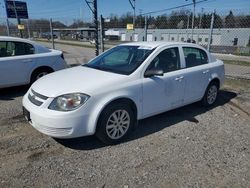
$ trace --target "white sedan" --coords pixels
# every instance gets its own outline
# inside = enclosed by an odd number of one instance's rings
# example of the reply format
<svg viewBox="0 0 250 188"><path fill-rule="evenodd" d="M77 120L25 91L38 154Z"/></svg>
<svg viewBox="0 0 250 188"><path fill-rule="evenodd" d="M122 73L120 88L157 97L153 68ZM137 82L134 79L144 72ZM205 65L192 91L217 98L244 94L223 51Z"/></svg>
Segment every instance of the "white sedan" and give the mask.
<svg viewBox="0 0 250 188"><path fill-rule="evenodd" d="M62 52L57 50L49 49L29 40L19 38L9 37L0 37L0 88L2 88L32 83L41 77L49 73L60 70L66 68L66 63L64 60Z"/></svg>
<svg viewBox="0 0 250 188"><path fill-rule="evenodd" d="M34 128L43 133L53 137L62 138L72 138L95 134L103 142L109 144L114 144L119 142L123 139L133 130L138 120L195 102L200 101L206 106L213 105L216 101L218 90L222 86L224 79L224 65L222 61L218 60L203 48L195 44L181 43L151 42L136 42L117 46L107 51L94 59L87 64L48 75L35 82L23 98L23 108L26 118Z"/></svg>

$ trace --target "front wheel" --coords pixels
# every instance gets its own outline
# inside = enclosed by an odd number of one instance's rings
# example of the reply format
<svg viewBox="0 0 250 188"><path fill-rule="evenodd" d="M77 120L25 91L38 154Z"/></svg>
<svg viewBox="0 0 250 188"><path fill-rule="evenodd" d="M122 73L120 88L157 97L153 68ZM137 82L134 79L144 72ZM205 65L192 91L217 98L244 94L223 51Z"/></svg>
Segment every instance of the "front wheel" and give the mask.
<svg viewBox="0 0 250 188"><path fill-rule="evenodd" d="M125 104L112 104L105 108L100 117L98 122L96 134L97 138L99 139L106 144L116 144L122 141L129 133L136 122L136 118L132 110L129 105Z"/></svg>
<svg viewBox="0 0 250 188"><path fill-rule="evenodd" d="M211 82L213 83L210 83L206 90L206 91L203 97L202 101L201 101L204 106L211 106L216 102L219 88L217 83L215 82Z"/></svg>

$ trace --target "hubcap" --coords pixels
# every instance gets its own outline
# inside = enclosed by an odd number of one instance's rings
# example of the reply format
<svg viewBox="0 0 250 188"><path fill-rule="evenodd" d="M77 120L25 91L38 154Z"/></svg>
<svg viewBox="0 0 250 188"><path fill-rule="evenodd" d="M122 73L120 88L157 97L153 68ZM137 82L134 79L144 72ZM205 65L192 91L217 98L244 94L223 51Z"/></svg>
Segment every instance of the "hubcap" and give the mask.
<svg viewBox="0 0 250 188"><path fill-rule="evenodd" d="M130 123L130 118L129 113L125 110L115 110L110 116L107 122L106 127L106 132L108 136L112 139L118 139L125 135L125 134L128 130Z"/></svg>
<svg viewBox="0 0 250 188"><path fill-rule="evenodd" d="M36 78L36 80L37 80L44 76L48 74L47 72L42 72L38 74Z"/></svg>
<svg viewBox="0 0 250 188"><path fill-rule="evenodd" d="M208 105L209 103L210 105L214 103L216 99L217 95L217 87L214 85L210 87L208 91L207 98Z"/></svg>

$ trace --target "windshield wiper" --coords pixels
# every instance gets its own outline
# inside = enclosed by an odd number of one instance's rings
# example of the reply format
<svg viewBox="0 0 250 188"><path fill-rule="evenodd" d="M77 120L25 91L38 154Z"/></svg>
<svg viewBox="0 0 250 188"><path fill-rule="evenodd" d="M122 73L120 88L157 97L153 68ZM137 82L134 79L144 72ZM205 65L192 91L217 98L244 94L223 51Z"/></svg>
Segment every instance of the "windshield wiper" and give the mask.
<svg viewBox="0 0 250 188"><path fill-rule="evenodd" d="M95 69L106 71L111 71L112 73L113 69L105 67L97 66L93 66L86 64L83 65L83 66Z"/></svg>
<svg viewBox="0 0 250 188"><path fill-rule="evenodd" d="M121 72L117 70L111 68L98 66L92 66L87 64L85 64L81 66L84 66L95 69L99 70L104 71L110 72L118 74L126 74L126 73Z"/></svg>

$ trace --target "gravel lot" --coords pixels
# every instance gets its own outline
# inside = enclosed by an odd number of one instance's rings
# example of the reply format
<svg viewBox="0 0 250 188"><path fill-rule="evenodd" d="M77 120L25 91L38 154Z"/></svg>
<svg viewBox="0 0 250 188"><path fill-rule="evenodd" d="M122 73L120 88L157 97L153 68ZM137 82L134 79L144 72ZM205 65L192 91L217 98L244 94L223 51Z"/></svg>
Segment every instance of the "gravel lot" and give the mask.
<svg viewBox="0 0 250 188"><path fill-rule="evenodd" d="M124 187L233 187L250 187L250 120L249 116L250 108L250 81L227 80L225 88L221 91L217 105L210 109L206 109L195 104L165 113L140 121L137 130L123 143L113 146L105 146L97 140L94 136L68 140L55 140L39 133L28 124L22 117L21 100L28 87L19 87L0 90L0 187Z"/></svg>

